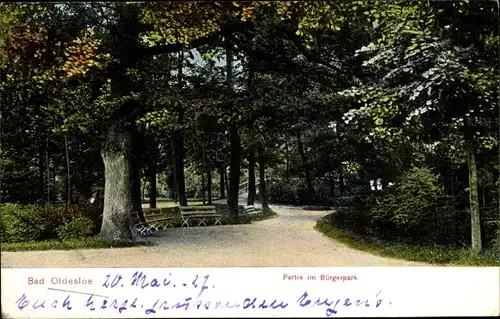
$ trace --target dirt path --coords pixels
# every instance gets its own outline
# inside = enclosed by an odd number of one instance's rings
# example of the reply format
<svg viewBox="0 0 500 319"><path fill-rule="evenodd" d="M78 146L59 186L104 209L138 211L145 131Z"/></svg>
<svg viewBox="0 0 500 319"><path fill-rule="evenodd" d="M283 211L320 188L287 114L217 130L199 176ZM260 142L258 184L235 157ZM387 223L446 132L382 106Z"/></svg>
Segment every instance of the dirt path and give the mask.
<svg viewBox="0 0 500 319"><path fill-rule="evenodd" d="M93 249L65 251L1 252L1 267L162 267L285 267L289 266L302 267L322 266L326 267L341 266L420 266L424 264L380 257L349 248L330 239L313 229L317 220L329 212L323 211L308 211L273 205L272 209L278 213L279 217L254 223L250 225L233 225L206 227L174 228L149 238L158 244L154 246L112 249Z"/></svg>

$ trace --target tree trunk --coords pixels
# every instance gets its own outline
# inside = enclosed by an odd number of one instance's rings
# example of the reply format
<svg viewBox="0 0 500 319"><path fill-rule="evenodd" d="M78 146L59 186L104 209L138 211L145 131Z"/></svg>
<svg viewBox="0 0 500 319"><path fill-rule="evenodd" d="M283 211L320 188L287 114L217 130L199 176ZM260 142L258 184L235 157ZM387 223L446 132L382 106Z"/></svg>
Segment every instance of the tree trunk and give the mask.
<svg viewBox="0 0 500 319"><path fill-rule="evenodd" d="M289 155L288 142L285 138L285 153L286 169L286 176L288 176L289 172Z"/></svg>
<svg viewBox="0 0 500 319"><path fill-rule="evenodd" d="M330 179L330 191L332 195L335 195L335 176L332 176Z"/></svg>
<svg viewBox="0 0 500 319"><path fill-rule="evenodd" d="M66 158L67 170L67 179L66 188L67 199L66 203L68 207L71 202L71 181L70 162L68 144L68 139L67 134L64 135L65 147Z"/></svg>
<svg viewBox="0 0 500 319"><path fill-rule="evenodd" d="M241 150L241 142L238 130L236 124L230 122L229 126L230 142L230 167L229 186L227 202L230 213L233 217L238 217L238 202L239 192L240 172ZM226 60L226 83L228 92L232 93L234 88L233 85L233 58L234 58L230 42L225 38Z"/></svg>
<svg viewBox="0 0 500 319"><path fill-rule="evenodd" d="M454 183L454 179L452 175L451 182L451 193L454 198L455 196Z"/></svg>
<svg viewBox="0 0 500 319"><path fill-rule="evenodd" d="M301 138L301 135L300 130L297 130L297 136L298 150L301 157L303 169L304 169L306 182L308 189L308 191L311 197L314 197L315 193L315 191L312 183L312 179L310 171L310 165L306 154L305 153L303 145Z"/></svg>
<svg viewBox="0 0 500 319"><path fill-rule="evenodd" d="M180 206L187 206L187 201L185 189L184 161L184 137L183 130L184 129L180 128L174 131L175 174L177 187L177 193ZM183 70L184 52L180 51L178 55L178 66L177 81L179 92L183 87ZM182 105L177 105L178 119L178 124L182 125L184 122L184 109Z"/></svg>
<svg viewBox="0 0 500 319"><path fill-rule="evenodd" d="M266 182L265 175L265 160L262 149L259 149L258 153L259 171L259 190L260 198L263 209L267 209L269 208L267 198Z"/></svg>
<svg viewBox="0 0 500 319"><path fill-rule="evenodd" d="M239 192L240 172L241 150L241 142L238 130L235 125L230 125L230 134L231 148L230 157L229 188L227 202L230 212L232 216L237 217L238 215L238 202Z"/></svg>
<svg viewBox="0 0 500 319"><path fill-rule="evenodd" d="M209 165L207 172L207 196L208 204L211 205L212 205L212 170L210 166Z"/></svg>
<svg viewBox="0 0 500 319"><path fill-rule="evenodd" d="M219 170L220 176L220 199L222 199L226 198L225 193L225 188L226 190L225 183L225 165L223 162Z"/></svg>
<svg viewBox="0 0 500 319"><path fill-rule="evenodd" d="M170 192L170 198L177 202L178 198L177 193L177 187L175 179L175 171L174 167L172 167L168 174L168 181Z"/></svg>
<svg viewBox="0 0 500 319"><path fill-rule="evenodd" d="M226 197L229 190L229 180L227 172L228 172L228 168L226 166L224 169L224 175L225 181L224 185L226 192Z"/></svg>
<svg viewBox="0 0 500 319"><path fill-rule="evenodd" d="M50 170L49 151L49 140L47 136L46 141L45 155L46 167L46 175L47 195L47 203L50 204L51 202L51 191Z"/></svg>
<svg viewBox="0 0 500 319"><path fill-rule="evenodd" d="M202 171L201 176L201 187L202 197L202 201L205 206L206 203L206 197L205 190L206 192L205 185L205 173L206 172Z"/></svg>
<svg viewBox="0 0 500 319"><path fill-rule="evenodd" d="M146 221L142 207L141 184L142 159L143 157L144 149L142 146L144 142L143 138L136 132L132 132L132 140L132 171L133 177L132 181L133 209L133 216L136 214L142 222L146 222Z"/></svg>
<svg viewBox="0 0 500 319"><path fill-rule="evenodd" d="M476 165L475 154L473 146L469 145L467 148L468 169L469 173L469 198L470 202L471 222L471 247L473 251L478 253L482 251L481 230L479 203L478 190L477 169Z"/></svg>
<svg viewBox="0 0 500 319"><path fill-rule="evenodd" d="M486 196L485 194L486 190L486 186L483 186L482 189L482 207L485 208L486 206Z"/></svg>
<svg viewBox="0 0 500 319"><path fill-rule="evenodd" d="M38 198L41 202L45 201L45 194L44 192L45 184L44 171L45 173L44 162L44 153L42 149L40 147L39 152L38 166L39 170L39 189Z"/></svg>
<svg viewBox="0 0 500 319"><path fill-rule="evenodd" d="M153 137L151 141L150 155L150 159L149 172L150 173L149 180L150 184L149 197L149 204L150 208L156 208L157 194L157 175L156 177L157 171L157 146L156 142Z"/></svg>
<svg viewBox="0 0 500 319"><path fill-rule="evenodd" d="M255 167L255 156L253 150L250 150L250 153L248 157L249 166L248 171L249 176L248 185L248 194L247 205L254 205L255 200L256 198Z"/></svg>
<svg viewBox="0 0 500 319"><path fill-rule="evenodd" d="M103 220L100 233L105 239L129 242L134 242L141 241L141 237L133 227L132 222L132 213L134 210L134 182L135 176L133 159L134 141L134 124L121 118L112 122L108 130L105 144L101 152L104 163L105 171L105 192L104 201Z"/></svg>
<svg viewBox="0 0 500 319"><path fill-rule="evenodd" d="M105 187L103 217L101 235L110 240L116 240L130 242L142 241L142 238L132 225L134 212L138 213L140 218L144 220L142 209L140 175L142 160L142 141L140 141L136 125L136 120L140 113L139 102L135 100L129 100L112 114L106 138L106 142L101 152L104 163L105 173ZM114 56L121 62L111 74L112 78L112 84L111 88L113 95L118 96L128 95L132 92L141 92L137 84L128 73L128 70L136 69L140 55L139 36L140 32L139 9L135 6L122 6L117 12L115 29L113 31L117 36L112 43Z"/></svg>
<svg viewBox="0 0 500 319"><path fill-rule="evenodd" d="M339 168L339 188L340 194L343 194L345 190L345 187L344 178L342 164Z"/></svg>
<svg viewBox="0 0 500 319"><path fill-rule="evenodd" d="M178 198L177 193L177 187L175 173L175 156L174 151L173 134L172 136L169 140L170 153L170 162L167 181L170 191L170 198L171 198L177 202Z"/></svg>
<svg viewBox="0 0 500 319"><path fill-rule="evenodd" d="M177 193L178 201L181 206L188 206L187 201L185 189L184 159L184 150L183 135L181 131L177 131L173 133L174 137L174 147L175 169L175 180L177 188Z"/></svg>
<svg viewBox="0 0 500 319"><path fill-rule="evenodd" d="M146 183L145 181L142 185L141 196L142 194L142 202L146 201L145 200L145 195Z"/></svg>

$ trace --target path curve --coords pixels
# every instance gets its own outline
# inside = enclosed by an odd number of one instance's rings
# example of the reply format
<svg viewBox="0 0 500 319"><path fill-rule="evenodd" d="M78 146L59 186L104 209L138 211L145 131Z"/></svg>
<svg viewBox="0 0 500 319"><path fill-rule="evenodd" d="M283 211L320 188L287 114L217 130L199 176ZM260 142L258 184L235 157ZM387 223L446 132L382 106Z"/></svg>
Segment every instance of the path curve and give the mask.
<svg viewBox="0 0 500 319"><path fill-rule="evenodd" d="M235 267L308 267L371 266L421 266L425 264L381 257L347 247L326 237L313 228L317 220L329 213L328 211L312 211L274 205L270 207L280 215L271 219L260 221L247 225L233 225L202 227L176 228L161 232L149 238L158 245L153 246L112 249L88 249L64 251L47 251L1 252L1 267L21 267L25 268L44 267L58 268L69 267Z"/></svg>

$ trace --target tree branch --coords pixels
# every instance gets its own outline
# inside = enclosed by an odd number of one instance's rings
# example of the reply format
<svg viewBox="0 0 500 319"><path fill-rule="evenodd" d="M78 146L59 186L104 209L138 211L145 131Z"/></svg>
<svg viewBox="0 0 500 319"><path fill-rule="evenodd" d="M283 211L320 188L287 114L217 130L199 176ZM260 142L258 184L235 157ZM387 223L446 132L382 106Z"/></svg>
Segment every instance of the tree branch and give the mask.
<svg viewBox="0 0 500 319"><path fill-rule="evenodd" d="M212 34L206 37L201 38L194 40L187 46L183 44L179 43L170 44L166 45L162 45L146 48L142 48L139 52L139 57L149 57L160 54L166 54L171 53L178 52L182 50L188 50L200 47L207 44L212 43L220 39L221 37L229 35L236 32L241 32L248 29L252 29L253 25L249 22L239 22L237 23L229 24L222 27L220 31Z"/></svg>
<svg viewBox="0 0 500 319"><path fill-rule="evenodd" d="M322 85L332 88L337 88L340 86L335 84L331 79L331 74L316 71L314 75L311 70L306 70L290 60L281 60L277 61L272 55L262 50L256 50L249 47L236 37L231 37L233 43L235 43L238 48L259 61L263 62L267 65L263 68L256 69L256 71L263 72L279 73L286 74L299 75ZM352 83L343 82L338 84L342 86L350 87Z"/></svg>

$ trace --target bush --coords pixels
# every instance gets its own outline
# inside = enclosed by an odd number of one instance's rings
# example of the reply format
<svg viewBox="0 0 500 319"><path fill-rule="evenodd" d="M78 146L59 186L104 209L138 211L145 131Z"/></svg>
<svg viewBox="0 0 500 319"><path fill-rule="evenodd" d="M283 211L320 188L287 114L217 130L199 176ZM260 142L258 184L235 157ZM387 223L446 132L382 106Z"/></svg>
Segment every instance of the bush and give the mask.
<svg viewBox="0 0 500 319"><path fill-rule="evenodd" d="M357 197L354 203L354 211L347 215L336 216L336 224L347 224L357 233L363 235L369 235L380 239L405 243L432 243L468 245L470 241L470 218L467 210L456 210L452 196L447 195L439 184L438 179L428 168L413 168L405 173L396 183L396 185L383 191L371 192Z"/></svg>
<svg viewBox="0 0 500 319"><path fill-rule="evenodd" d="M454 241L465 244L467 240L463 235L467 233L466 223L465 212L454 210L452 197L447 195L438 185L437 178L428 168L414 168L404 174L397 184L387 192L380 192L379 196L372 197L373 205L369 211L371 220L381 237L391 237L411 239L413 241L433 241L450 243Z"/></svg>
<svg viewBox="0 0 500 319"><path fill-rule="evenodd" d="M45 228L44 221L41 215L37 213L39 207L31 205L27 206L16 204L2 204L0 207L1 213L0 240L3 242L16 242L36 240L42 240Z"/></svg>
<svg viewBox="0 0 500 319"><path fill-rule="evenodd" d="M496 235L492 240L491 239L489 250L491 254L499 260L500 260L500 232L497 228Z"/></svg>
<svg viewBox="0 0 500 319"><path fill-rule="evenodd" d="M66 205L31 205L9 204L1 204L0 209L1 213L0 218L0 240L3 242L12 242L35 241L52 239L56 239L58 235L57 231L58 227L70 221L74 216L84 216L94 220L93 224L93 233L97 233L98 229L97 225L101 225L95 222L95 216L100 215L101 208L94 205L71 205L67 208Z"/></svg>
<svg viewBox="0 0 500 319"><path fill-rule="evenodd" d="M59 240L66 240L79 239L92 236L93 234L94 224L91 218L84 216L77 216L79 215L73 217L70 221L66 222L62 225L57 228L57 232Z"/></svg>

